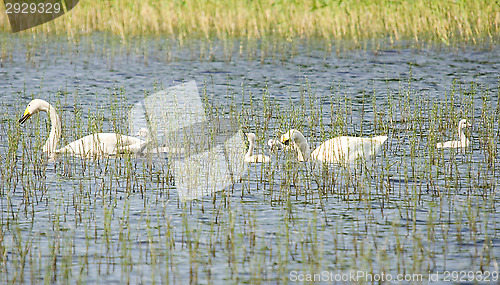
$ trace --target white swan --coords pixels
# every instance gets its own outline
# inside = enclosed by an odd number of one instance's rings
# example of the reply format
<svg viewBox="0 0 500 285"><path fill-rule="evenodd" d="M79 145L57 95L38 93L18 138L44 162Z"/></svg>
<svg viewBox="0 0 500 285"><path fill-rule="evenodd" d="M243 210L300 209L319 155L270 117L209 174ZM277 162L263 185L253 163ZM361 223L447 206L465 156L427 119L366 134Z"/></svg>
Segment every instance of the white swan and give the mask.
<svg viewBox="0 0 500 285"><path fill-rule="evenodd" d="M99 133L88 135L71 143L60 149L56 148L61 136L61 122L59 117L56 112L55 108L46 101L39 99L33 99L28 105L22 117L19 121L22 124L33 115L41 111L48 112L51 123L51 129L47 140L43 147L43 151L49 155L49 159L54 160L57 154L67 153L80 156L84 158L96 158L116 154L117 150L122 151L126 151L126 147L131 145L144 143L144 141L134 137L112 133Z"/></svg>
<svg viewBox="0 0 500 285"><path fill-rule="evenodd" d="M249 148L245 156L244 160L245 162L254 163L268 163L270 162L270 158L268 156L260 154L254 155L253 156L253 152L255 144L256 137L254 133L247 133L246 135L248 139L249 143Z"/></svg>
<svg viewBox="0 0 500 285"><path fill-rule="evenodd" d="M305 161L310 159L332 163L352 163L358 158L368 159L378 154L383 143L387 140L388 136L378 136L371 138L367 138L343 136L330 139L324 142L311 153L309 145L301 132L292 129L280 137L281 142L286 145L293 145L297 152L299 161Z"/></svg>
<svg viewBox="0 0 500 285"><path fill-rule="evenodd" d="M267 143L268 146L271 152L273 152L279 149L282 149L287 147L278 140L274 139L269 139Z"/></svg>
<svg viewBox="0 0 500 285"><path fill-rule="evenodd" d="M458 132L460 140L458 141L447 141L443 143L438 143L436 144L436 148L463 148L467 147L471 144L470 143L469 139L465 136L464 129L464 128L468 127L472 127L471 126L470 122L469 124L466 119L461 119L458 125Z"/></svg>

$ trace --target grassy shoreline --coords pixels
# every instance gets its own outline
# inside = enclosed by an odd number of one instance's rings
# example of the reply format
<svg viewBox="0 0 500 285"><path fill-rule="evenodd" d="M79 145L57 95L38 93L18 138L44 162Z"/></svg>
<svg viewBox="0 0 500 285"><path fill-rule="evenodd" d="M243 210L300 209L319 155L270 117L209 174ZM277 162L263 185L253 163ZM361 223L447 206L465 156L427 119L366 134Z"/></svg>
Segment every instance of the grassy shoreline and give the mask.
<svg viewBox="0 0 500 285"><path fill-rule="evenodd" d="M332 1L324 0L302 1L275 1L271 0L245 1L226 0L220 1L189 0L183 1L143 1L121 0L105 1L83 0L72 11L50 23L32 29L24 33L44 33L66 35L70 37L95 32L110 32L124 38L141 35L150 35L173 36L182 40L187 37L216 38L257 38L277 37L289 40L314 37L332 40L348 39L356 41L371 38L388 38L391 42L403 39L411 39L417 41L433 40L447 43L458 40L475 44L484 40L496 41L500 28L500 6L492 0L482 1L433 1L427 0L403 1L378 0L374 1ZM10 25L2 4L0 10L0 31L10 31Z"/></svg>

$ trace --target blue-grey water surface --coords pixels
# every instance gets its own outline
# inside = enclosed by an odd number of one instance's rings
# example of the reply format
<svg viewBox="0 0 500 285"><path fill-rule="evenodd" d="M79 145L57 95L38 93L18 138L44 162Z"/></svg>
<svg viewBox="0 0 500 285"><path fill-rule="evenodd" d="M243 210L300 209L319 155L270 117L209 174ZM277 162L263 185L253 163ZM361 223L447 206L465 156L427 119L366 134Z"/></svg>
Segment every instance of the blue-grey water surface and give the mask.
<svg viewBox="0 0 500 285"><path fill-rule="evenodd" d="M93 283L121 283L184 282L206 283L270 281L274 283L292 281L297 273L346 272L357 270L375 273L431 273L448 271L499 272L496 257L500 252L500 215L496 212L499 140L498 87L499 49L409 48L356 49L328 52L319 44L300 44L291 55L286 49L263 54L258 43L250 50L236 42L227 52L223 43L177 45L170 46L169 41L149 40L128 47L118 42L105 42L97 35L81 39L75 44L64 41L40 41L33 46L32 40L3 36L5 49L0 68L0 99L3 111L0 141L0 153L2 160L1 218L4 254L0 259L2 281L65 283L64 279ZM364 136L386 133L389 139L377 161L366 169L330 168L335 186L324 190L308 170L308 165L289 161L280 153L271 166L251 165L246 176L231 189L197 201L183 203L178 201L175 186L169 183L163 164L137 159L129 169L125 158L83 162L73 157L38 170L31 155L24 154L46 137L46 114L40 114L19 128L17 122L29 101L34 97L60 103L59 108L68 122L73 117L75 97L82 111L81 128L85 133L89 121L98 109L104 120L102 131L116 131L111 118L114 93L120 94L120 104L131 105L157 90L194 79L211 101L227 109L252 110L244 120L244 130L259 133L259 151L268 153L265 142L289 127L301 128L313 146L332 134ZM429 139L434 126L439 126L437 140L456 137L456 124L462 116L474 123L468 134L473 146L466 152L440 151L430 163L430 146L436 139ZM295 105L298 111L303 97L307 105L311 100L323 108L324 126L308 127L309 113L297 123L285 115ZM269 129L263 129L265 97L275 101L281 114L272 114ZM345 129L334 129L335 109L331 105L348 106ZM8 135L9 131L28 136L20 140L14 161L9 161L9 143L16 140ZM76 138L75 130L62 125L68 141ZM295 176L289 178L285 167L296 169ZM491 120L490 134L480 130ZM430 121L439 117L447 122ZM488 145L493 154L485 152ZM279 123L279 117L289 121Z"/></svg>

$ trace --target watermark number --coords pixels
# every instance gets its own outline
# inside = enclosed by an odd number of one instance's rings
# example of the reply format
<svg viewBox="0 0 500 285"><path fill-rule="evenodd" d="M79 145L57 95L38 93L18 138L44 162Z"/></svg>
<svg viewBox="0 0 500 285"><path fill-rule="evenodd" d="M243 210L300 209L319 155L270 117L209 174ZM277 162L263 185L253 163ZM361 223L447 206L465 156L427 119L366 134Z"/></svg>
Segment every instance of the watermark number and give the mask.
<svg viewBox="0 0 500 285"><path fill-rule="evenodd" d="M57 3L29 3L24 2L24 3L5 3L6 9L6 13L9 14L13 13L17 14L21 13L22 14L47 13L45 14L58 13L61 11L61 4L56 2Z"/></svg>

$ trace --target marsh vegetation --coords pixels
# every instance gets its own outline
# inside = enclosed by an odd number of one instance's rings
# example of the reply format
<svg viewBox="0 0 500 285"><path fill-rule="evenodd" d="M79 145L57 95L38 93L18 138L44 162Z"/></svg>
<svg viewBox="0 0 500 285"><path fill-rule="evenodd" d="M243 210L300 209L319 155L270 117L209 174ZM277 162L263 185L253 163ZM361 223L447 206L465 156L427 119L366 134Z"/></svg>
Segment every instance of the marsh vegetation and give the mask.
<svg viewBox="0 0 500 285"><path fill-rule="evenodd" d="M472 44L496 42L500 24L500 7L496 1L433 1L427 0L409 1L392 1L388 0L368 1L341 1L325 0L303 1L276 1L272 0L244 1L227 0L221 1L188 0L184 1L135 1L131 0L113 1L93 1L82 1L66 15L54 21L34 29L35 33L45 33L66 36L73 38L93 32L111 32L125 40L146 35L177 38L180 42L193 38L216 39L246 38L255 39L277 38L291 40L303 38L320 38L328 40L345 40L362 41L375 38L386 38L388 42L411 39L417 42L437 41L447 44L458 42L464 42ZM3 5L0 5L0 29L8 32L10 27Z"/></svg>
<svg viewBox="0 0 500 285"><path fill-rule="evenodd" d="M401 68L398 74L388 73L387 68L405 61L405 56L418 57L418 53L350 53L337 56L321 50L323 57L277 57L286 75L273 73L276 64L272 59L237 55L228 63L223 50L210 61L200 61L199 48L188 62L180 51L167 61L163 53L117 54L105 56L98 51L72 67L73 48L69 44L58 53L57 66L27 53L11 52L1 105L0 146L0 201L2 209L0 239L0 277L3 283L64 283L68 282L175 283L263 282L288 283L291 271L310 273L325 271L344 272L360 270L372 273L417 274L448 270L497 271L499 214L496 210L499 175L499 95L495 77L490 75L477 76L476 62L483 62L486 70L494 70L495 63L487 63L488 55L482 54L475 61L463 62L460 55L453 62L462 68L459 73L439 80L443 73L425 73L446 61L439 52ZM214 114L236 118L244 132L255 132L258 151L270 155L273 163L250 165L243 179L221 192L188 202L180 201L167 158L149 160L126 155L116 158L89 160L66 156L53 163L46 161L41 150L50 126L47 117L40 114L21 127L17 121L31 98L40 97L51 102L61 115L64 139L71 141L90 133L108 131L128 134L127 112L132 104L149 93L169 86L158 77L178 78L179 67L181 72L202 78L198 83L201 95ZM310 164L298 162L287 152L269 153L265 146L268 138L277 138L291 128L300 129L312 146L338 135L369 136L385 133L389 138L374 162L350 168L329 165L312 170ZM466 133L472 146L461 150L436 149L436 142L457 138L456 124L465 117L473 126ZM61 65L74 71L78 78L53 81ZM261 67L260 71L242 77L237 70L247 65ZM380 61L379 69L365 65L365 57ZM360 69L342 79L348 68ZM116 78L130 78L122 85L116 84ZM335 65L337 74L323 73ZM99 75L90 71L101 66ZM341 57L346 66L338 66ZM17 77L22 69L25 77Z"/></svg>
<svg viewBox="0 0 500 285"><path fill-rule="evenodd" d="M425 278L437 271L498 272L500 214L496 210L499 177L500 115L498 80L498 40L500 9L496 1L199 1L82 1L64 17L14 36L0 33L0 273L0 283L187 283L289 283L290 273L347 272L358 270L369 273L420 274ZM63 145L95 132L113 132L130 135L127 115L132 105L154 92L195 79L208 113L236 120L243 131L256 133L255 152L269 155L271 164L250 164L243 178L222 191L191 201L181 200L168 157L138 158L130 154L96 160L66 156L49 163L41 150L51 128L47 116L40 114L21 127L18 121L28 102L37 97L52 103L62 119ZM313 168L310 163L297 162L292 152L269 152L265 144L269 138L278 138L291 128L301 131L313 148L331 137L387 135L388 139L373 162L347 167L328 165ZM437 149L436 143L458 138L456 125L464 118L473 126L465 131L471 146L455 150ZM0 30L9 31L8 19L0 4Z"/></svg>

